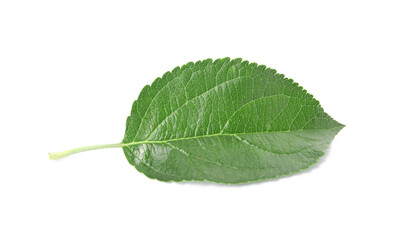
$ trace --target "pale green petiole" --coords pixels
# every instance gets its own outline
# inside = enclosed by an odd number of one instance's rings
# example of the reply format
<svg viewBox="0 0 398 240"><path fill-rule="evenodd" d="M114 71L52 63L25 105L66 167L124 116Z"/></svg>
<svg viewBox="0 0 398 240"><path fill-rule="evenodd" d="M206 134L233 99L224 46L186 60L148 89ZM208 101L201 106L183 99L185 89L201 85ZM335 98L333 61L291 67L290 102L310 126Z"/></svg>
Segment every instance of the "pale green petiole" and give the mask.
<svg viewBox="0 0 398 240"><path fill-rule="evenodd" d="M60 152L52 153L48 153L50 160L54 160L63 158L76 153L93 150L99 149L110 148L115 148L122 147L127 145L129 144L117 143L115 144L107 144L90 146L82 147L69 150Z"/></svg>

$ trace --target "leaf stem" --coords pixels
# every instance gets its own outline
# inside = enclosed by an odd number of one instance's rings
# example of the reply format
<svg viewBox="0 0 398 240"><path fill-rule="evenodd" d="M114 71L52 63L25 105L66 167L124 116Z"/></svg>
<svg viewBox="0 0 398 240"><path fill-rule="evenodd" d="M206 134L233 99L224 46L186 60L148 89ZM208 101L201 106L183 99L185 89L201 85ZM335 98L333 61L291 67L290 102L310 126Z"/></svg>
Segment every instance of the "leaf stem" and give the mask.
<svg viewBox="0 0 398 240"><path fill-rule="evenodd" d="M60 152L52 153L48 153L50 160L54 160L63 158L76 153L93 150L99 149L112 148L116 148L125 146L127 144L120 143L116 143L114 144L109 144L97 145L82 147L68 150Z"/></svg>

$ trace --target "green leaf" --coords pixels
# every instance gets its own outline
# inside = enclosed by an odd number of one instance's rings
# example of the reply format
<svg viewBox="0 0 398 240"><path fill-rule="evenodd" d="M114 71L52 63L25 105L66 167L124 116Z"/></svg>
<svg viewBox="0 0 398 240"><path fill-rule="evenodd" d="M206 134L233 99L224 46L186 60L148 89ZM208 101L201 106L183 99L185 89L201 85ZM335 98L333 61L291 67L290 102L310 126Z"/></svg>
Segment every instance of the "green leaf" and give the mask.
<svg viewBox="0 0 398 240"><path fill-rule="evenodd" d="M208 181L220 183L244 183L274 178L294 173L310 167L323 155L334 137L344 126L325 113L317 100L296 83L273 70L264 66L237 59L224 58L213 61L209 59L187 64L164 74L162 78L157 78L151 86L145 86L138 98L134 103L130 115L127 119L125 135L122 143L81 148L61 153L52 154L51 158L58 158L81 151L107 147L122 147L129 162L148 177L164 181Z"/></svg>

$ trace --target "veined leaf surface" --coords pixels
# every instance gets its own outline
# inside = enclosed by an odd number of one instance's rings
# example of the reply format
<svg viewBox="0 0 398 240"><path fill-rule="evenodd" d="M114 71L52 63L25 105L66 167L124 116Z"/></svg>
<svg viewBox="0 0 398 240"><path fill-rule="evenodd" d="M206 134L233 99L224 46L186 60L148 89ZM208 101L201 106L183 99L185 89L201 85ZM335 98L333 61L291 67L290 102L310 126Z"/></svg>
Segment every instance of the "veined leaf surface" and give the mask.
<svg viewBox="0 0 398 240"><path fill-rule="evenodd" d="M316 163L324 153L335 136L344 127L325 113L317 100L296 83L273 70L264 66L237 59L224 58L213 61L209 59L178 67L155 80L153 84L144 88L133 105L130 115L127 119L125 135L122 144L125 155L130 163L147 176L163 181L209 181L221 183L243 183L268 179L290 174L307 168Z"/></svg>

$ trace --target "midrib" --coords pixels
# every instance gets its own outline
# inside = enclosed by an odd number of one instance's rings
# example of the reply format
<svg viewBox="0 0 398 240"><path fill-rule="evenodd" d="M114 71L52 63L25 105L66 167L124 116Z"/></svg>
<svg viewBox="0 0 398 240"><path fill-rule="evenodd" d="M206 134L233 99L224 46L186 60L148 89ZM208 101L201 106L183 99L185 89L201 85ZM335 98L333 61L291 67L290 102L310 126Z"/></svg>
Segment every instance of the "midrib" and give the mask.
<svg viewBox="0 0 398 240"><path fill-rule="evenodd" d="M197 136L181 138L177 138L164 140L148 140L125 143L121 143L120 145L121 147L134 145L147 144L165 144L171 142L181 141L188 140L199 139L215 137L222 136L242 136L246 135L265 134L282 133L303 132L314 132L328 130L330 130L341 127L339 126L335 127L322 129L310 129L306 130L302 129L295 130L277 131L271 132L267 131L263 132L239 133L231 134L233 133L218 133L214 134Z"/></svg>

